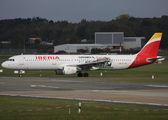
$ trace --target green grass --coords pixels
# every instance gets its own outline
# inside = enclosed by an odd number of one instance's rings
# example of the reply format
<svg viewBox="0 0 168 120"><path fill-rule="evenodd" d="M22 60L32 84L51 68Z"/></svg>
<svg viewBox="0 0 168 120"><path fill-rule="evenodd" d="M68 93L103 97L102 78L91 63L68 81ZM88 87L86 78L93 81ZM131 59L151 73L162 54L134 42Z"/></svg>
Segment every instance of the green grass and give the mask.
<svg viewBox="0 0 168 120"><path fill-rule="evenodd" d="M107 104L103 104L96 102L81 102L82 104L82 111L79 115L78 110L78 102L68 101L49 100L43 99L36 99L22 98L6 97L2 97L1 95L0 100L0 118L3 120L18 119L16 120L22 119L27 120L31 119L32 120L36 119L45 120L47 119L52 120L52 119L59 120L63 119L64 120L108 120L117 119L140 120L157 120L161 119L164 120L168 119L168 110L159 109L147 107L133 106L121 105ZM70 110L70 115L69 112L69 108Z"/></svg>

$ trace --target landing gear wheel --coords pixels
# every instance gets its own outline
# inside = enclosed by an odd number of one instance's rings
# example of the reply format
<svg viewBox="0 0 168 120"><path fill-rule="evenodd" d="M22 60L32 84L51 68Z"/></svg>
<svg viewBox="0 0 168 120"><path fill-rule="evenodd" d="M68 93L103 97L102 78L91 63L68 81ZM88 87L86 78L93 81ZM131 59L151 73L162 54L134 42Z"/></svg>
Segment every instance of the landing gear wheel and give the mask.
<svg viewBox="0 0 168 120"><path fill-rule="evenodd" d="M78 77L82 77L83 75L80 71L78 74Z"/></svg>
<svg viewBox="0 0 168 120"><path fill-rule="evenodd" d="M88 73L84 73L84 77L88 77L90 75Z"/></svg>
<svg viewBox="0 0 168 120"><path fill-rule="evenodd" d="M19 77L22 77L22 74L19 74Z"/></svg>

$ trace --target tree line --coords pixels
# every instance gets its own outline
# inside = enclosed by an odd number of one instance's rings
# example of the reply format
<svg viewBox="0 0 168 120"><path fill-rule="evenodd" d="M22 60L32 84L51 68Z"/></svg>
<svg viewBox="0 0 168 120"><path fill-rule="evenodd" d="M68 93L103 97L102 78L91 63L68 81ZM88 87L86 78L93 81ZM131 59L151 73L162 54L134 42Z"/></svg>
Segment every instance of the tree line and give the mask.
<svg viewBox="0 0 168 120"><path fill-rule="evenodd" d="M163 15L163 16L159 18L153 17L155 18L136 18L127 14L123 14L110 21L88 21L84 19L82 20L78 23L73 23L66 21L59 21L55 22L52 20L48 20L44 18L37 17L29 18L25 19L21 18L12 19L0 20L0 41L8 41L12 43L10 44L4 44L0 43L0 48L2 49L6 49L10 48L15 49L22 49L23 47L24 42L27 43L29 38L35 38L40 37L43 41L47 41L54 40L54 45L67 44L65 43L76 44L80 44L82 39L86 39L91 41L93 44L95 32L124 32L124 36L127 37L146 37L146 41L147 40L156 32L162 32L163 34L161 43L160 48L164 49L168 48L168 17L167 15ZM41 49L45 47L43 46L38 44L32 45L27 45L26 43L26 48L32 48Z"/></svg>

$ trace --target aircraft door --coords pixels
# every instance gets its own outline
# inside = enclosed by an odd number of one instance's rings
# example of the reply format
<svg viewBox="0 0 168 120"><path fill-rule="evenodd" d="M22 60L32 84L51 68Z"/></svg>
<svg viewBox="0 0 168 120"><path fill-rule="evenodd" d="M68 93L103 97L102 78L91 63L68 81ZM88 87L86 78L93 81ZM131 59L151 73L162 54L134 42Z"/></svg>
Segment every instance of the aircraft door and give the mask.
<svg viewBox="0 0 168 120"><path fill-rule="evenodd" d="M54 58L52 61L52 65L56 65L56 60Z"/></svg>
<svg viewBox="0 0 168 120"><path fill-rule="evenodd" d="M111 59L110 61L111 65L109 66L113 67L114 62L115 63L114 59Z"/></svg>
<svg viewBox="0 0 168 120"><path fill-rule="evenodd" d="M24 65L23 56L22 56L20 57L19 58L19 65Z"/></svg>
<svg viewBox="0 0 168 120"><path fill-rule="evenodd" d="M111 59L110 61L110 65L112 68L113 60L114 59Z"/></svg>

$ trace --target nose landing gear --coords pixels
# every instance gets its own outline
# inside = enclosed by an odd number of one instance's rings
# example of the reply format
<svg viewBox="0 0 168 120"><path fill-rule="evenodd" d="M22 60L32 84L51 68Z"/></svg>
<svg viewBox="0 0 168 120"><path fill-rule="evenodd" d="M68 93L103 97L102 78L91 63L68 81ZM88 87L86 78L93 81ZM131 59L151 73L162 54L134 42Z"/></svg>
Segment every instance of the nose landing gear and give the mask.
<svg viewBox="0 0 168 120"><path fill-rule="evenodd" d="M20 70L19 77L22 77L22 72L24 71Z"/></svg>

